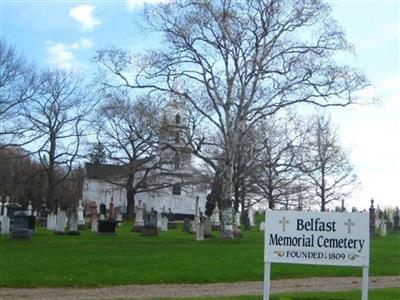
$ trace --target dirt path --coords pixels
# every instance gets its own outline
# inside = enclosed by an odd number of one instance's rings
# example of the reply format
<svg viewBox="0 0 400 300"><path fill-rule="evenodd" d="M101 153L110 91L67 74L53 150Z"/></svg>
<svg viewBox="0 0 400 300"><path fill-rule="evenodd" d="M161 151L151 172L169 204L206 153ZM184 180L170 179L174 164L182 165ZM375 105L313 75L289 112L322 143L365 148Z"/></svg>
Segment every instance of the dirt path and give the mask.
<svg viewBox="0 0 400 300"><path fill-rule="evenodd" d="M41 300L50 299L58 300L81 299L138 299L180 297L213 296L262 295L262 282L238 282L236 283L198 284L144 285L136 285L116 286L100 288L50 288L22 289L0 288L0 300L30 299ZM359 289L361 288L361 278L351 277L341 278L318 278L275 280L271 282L271 293L315 291L341 291ZM400 287L400 276L386 276L384 277L370 277L370 288Z"/></svg>

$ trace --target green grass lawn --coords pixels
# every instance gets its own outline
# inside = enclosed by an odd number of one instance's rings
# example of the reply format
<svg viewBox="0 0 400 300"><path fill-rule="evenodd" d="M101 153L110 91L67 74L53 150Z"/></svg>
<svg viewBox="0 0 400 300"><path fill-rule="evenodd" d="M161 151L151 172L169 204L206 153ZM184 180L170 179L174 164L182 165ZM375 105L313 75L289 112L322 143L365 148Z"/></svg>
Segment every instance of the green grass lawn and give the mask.
<svg viewBox="0 0 400 300"><path fill-rule="evenodd" d="M201 283L247 281L263 280L263 233L256 231L244 232L244 238L240 240L222 241L219 237L219 232L215 232L216 238L200 242L195 242L195 236L181 232L181 228L166 232L160 232L158 237L146 237L130 232L131 224L126 224L118 229L118 235L111 237L98 236L87 230L80 236L54 236L52 232L39 228L36 235L29 241L14 241L7 237L0 237L0 287L37 287L42 286L63 287L87 287L138 283L142 284L159 283ZM400 275L400 235L390 235L385 238L372 239L370 275ZM272 279L285 278L296 278L316 276L361 276L361 268L294 265L272 264Z"/></svg>

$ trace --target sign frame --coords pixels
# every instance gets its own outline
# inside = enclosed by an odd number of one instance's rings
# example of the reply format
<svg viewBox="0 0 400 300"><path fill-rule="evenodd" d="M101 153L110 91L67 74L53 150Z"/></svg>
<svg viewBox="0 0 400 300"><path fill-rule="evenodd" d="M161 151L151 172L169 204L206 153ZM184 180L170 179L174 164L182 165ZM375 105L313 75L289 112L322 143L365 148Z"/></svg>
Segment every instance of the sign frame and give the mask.
<svg viewBox="0 0 400 300"><path fill-rule="evenodd" d="M352 266L362 267L362 295L361 300L368 300L368 286L370 247L369 222L369 213L320 212L288 211L280 211L266 210L265 215L264 242L264 275L263 300L269 300L270 292L270 276L272 263L306 264L321 265Z"/></svg>

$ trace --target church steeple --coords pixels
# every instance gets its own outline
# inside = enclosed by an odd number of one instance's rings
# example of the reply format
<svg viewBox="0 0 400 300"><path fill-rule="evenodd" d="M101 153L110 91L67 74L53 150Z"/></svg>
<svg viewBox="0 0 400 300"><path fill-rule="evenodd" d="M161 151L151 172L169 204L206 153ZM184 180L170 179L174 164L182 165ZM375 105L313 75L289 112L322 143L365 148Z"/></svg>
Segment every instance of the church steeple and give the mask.
<svg viewBox="0 0 400 300"><path fill-rule="evenodd" d="M185 169L189 167L191 163L191 150L187 143L186 138L188 131L188 113L184 101L176 97L169 102L163 109L163 116L159 134L160 138L160 156L163 161L170 166L171 169Z"/></svg>

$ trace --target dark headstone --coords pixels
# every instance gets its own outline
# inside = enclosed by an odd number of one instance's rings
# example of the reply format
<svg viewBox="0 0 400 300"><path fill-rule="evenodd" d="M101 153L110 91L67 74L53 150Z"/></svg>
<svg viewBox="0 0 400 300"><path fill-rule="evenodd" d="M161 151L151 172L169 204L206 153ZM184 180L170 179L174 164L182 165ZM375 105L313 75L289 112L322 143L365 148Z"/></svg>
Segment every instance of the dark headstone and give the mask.
<svg viewBox="0 0 400 300"><path fill-rule="evenodd" d="M30 224L29 219L31 217L24 215L20 215L16 214L18 215L13 215L14 223L13 222L12 233L12 238L18 240L28 240L30 237L29 222Z"/></svg>
<svg viewBox="0 0 400 300"><path fill-rule="evenodd" d="M173 212L172 212L170 208L169 211L167 215L168 223L168 229L176 229L177 227L175 220L175 216Z"/></svg>
<svg viewBox="0 0 400 300"><path fill-rule="evenodd" d="M42 226L46 226L47 224L47 219L49 211L47 208L47 207L46 203L42 203L41 208L40 206L39 217L39 221Z"/></svg>
<svg viewBox="0 0 400 300"><path fill-rule="evenodd" d="M115 235L116 233L116 228L117 222L112 220L99 220L98 223L98 228L97 235Z"/></svg>
<svg viewBox="0 0 400 300"><path fill-rule="evenodd" d="M184 221L183 228L183 232L187 232L189 233L192 226L192 222L189 218L185 218Z"/></svg>
<svg viewBox="0 0 400 300"><path fill-rule="evenodd" d="M244 230L246 230L246 231L251 229L249 215L248 217L248 212L246 209L244 219Z"/></svg>
<svg viewBox="0 0 400 300"><path fill-rule="evenodd" d="M36 220L37 219L33 216L28 216L28 228L31 235L35 234Z"/></svg>
<svg viewBox="0 0 400 300"><path fill-rule="evenodd" d="M144 213L144 226L141 230L142 235L147 236L156 236L158 235L157 222L157 211L155 211L152 207L151 211L147 212Z"/></svg>
<svg viewBox="0 0 400 300"><path fill-rule="evenodd" d="M400 222L399 209L397 206L394 212L393 221L393 232L395 233L400 232Z"/></svg>

